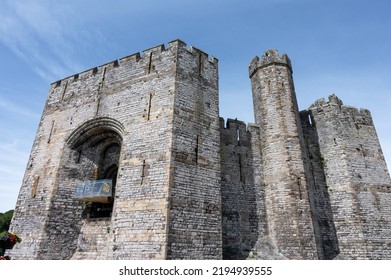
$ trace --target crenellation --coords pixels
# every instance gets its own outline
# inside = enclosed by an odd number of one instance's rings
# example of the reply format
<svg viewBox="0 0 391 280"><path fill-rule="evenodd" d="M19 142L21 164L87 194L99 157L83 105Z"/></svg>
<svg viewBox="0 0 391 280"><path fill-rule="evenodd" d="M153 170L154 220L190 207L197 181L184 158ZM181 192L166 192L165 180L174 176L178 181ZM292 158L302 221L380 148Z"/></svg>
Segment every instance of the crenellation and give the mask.
<svg viewBox="0 0 391 280"><path fill-rule="evenodd" d="M159 55L166 50L165 45L163 44L161 44L144 50L142 52L142 57L140 58L148 58L152 52L153 55Z"/></svg>
<svg viewBox="0 0 391 280"><path fill-rule="evenodd" d="M329 100L327 103L324 99L320 99L310 106L310 110L315 110L318 112L322 112L324 111L335 110L330 108L337 108L337 111L341 112L341 118L349 118L352 123L359 125L373 126L373 122L371 114L369 110L362 108L358 108L351 106L343 105L343 102L334 94L329 96Z"/></svg>
<svg viewBox="0 0 391 280"><path fill-rule="evenodd" d="M105 63L93 68L94 70L95 68L98 69L92 72L96 74L98 73L98 70L100 70L104 72L104 69L108 68L112 68L120 66L119 65L119 61L120 60L116 59L115 60Z"/></svg>
<svg viewBox="0 0 391 280"><path fill-rule="evenodd" d="M343 103L335 94L333 94L329 96L328 99L330 104L334 104L338 106L340 108L342 107Z"/></svg>
<svg viewBox="0 0 391 280"><path fill-rule="evenodd" d="M265 52L260 60L258 56L255 56L251 62L249 66L249 73L250 79L259 69L272 65L281 65L286 66L289 70L289 71L292 75L292 67L291 62L289 58L286 54L279 56L278 52L272 49Z"/></svg>
<svg viewBox="0 0 391 280"><path fill-rule="evenodd" d="M261 58L256 56L248 66L252 84L255 124L249 124L237 119L219 117L218 74L218 59L177 39L165 45L159 45L87 70L52 83L26 168L10 230L18 233L24 240L10 252L14 259L351 259L390 259L391 207L391 180L369 110L347 106L334 94L327 99L319 99L307 109L299 112L293 80L291 62L286 53L280 56L276 50L267 50ZM101 193L84 197L79 192L93 186L101 189Z"/></svg>
<svg viewBox="0 0 391 280"><path fill-rule="evenodd" d="M212 64L217 65L218 61L218 59L212 56L200 49L193 46L191 46L186 50L191 53L202 58L206 61Z"/></svg>
<svg viewBox="0 0 391 280"><path fill-rule="evenodd" d="M79 76L85 76L84 79L88 78L90 73L94 75L101 73L106 68L119 67L123 64L135 64L142 60L149 59L150 54L152 53L154 57L162 55L166 50L164 44L162 44L157 46L146 49L140 54L140 52L135 53L103 64L98 66L92 67L84 71L74 74L52 83L51 85L56 85L56 87L60 86L64 81L69 81L73 78L74 81L78 80ZM176 45L177 41L174 41L169 44L170 47Z"/></svg>
<svg viewBox="0 0 391 280"><path fill-rule="evenodd" d="M124 62L124 64L128 63L132 64L133 63L137 63L141 58L141 56L139 52L120 58L119 60L118 58L119 64L123 64Z"/></svg>

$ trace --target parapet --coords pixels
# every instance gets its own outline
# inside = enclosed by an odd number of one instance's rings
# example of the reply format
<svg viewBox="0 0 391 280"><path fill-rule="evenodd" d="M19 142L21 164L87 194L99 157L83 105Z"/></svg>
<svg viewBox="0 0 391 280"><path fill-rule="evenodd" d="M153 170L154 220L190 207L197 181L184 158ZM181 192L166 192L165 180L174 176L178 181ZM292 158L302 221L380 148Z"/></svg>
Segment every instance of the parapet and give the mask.
<svg viewBox="0 0 391 280"><path fill-rule="evenodd" d="M241 121L242 120L228 118L226 122L225 122L224 118L220 117L220 128L223 129L235 129L233 130L239 129L245 131L247 131L247 127L245 122Z"/></svg>
<svg viewBox="0 0 391 280"><path fill-rule="evenodd" d="M245 122L235 119L228 118L226 124L224 119L220 116L220 126L221 144L228 145L232 145L246 147L250 147L253 140L254 141L259 141L259 127L251 123L247 125Z"/></svg>
<svg viewBox="0 0 391 280"><path fill-rule="evenodd" d="M337 113L341 116L346 116L351 118L359 124L364 125L373 125L372 115L368 109L358 108L351 106L343 105L342 100L338 98L334 93L328 97L328 102L323 98L318 100L313 104L309 107L309 111L323 112L332 110Z"/></svg>
<svg viewBox="0 0 391 280"><path fill-rule="evenodd" d="M260 60L258 56L255 56L249 65L249 74L250 78L253 76L258 69L274 64L285 65L289 68L289 69L292 74L292 67L291 62L289 58L286 54L284 54L280 57L277 50L271 49L264 53L261 60Z"/></svg>
<svg viewBox="0 0 391 280"><path fill-rule="evenodd" d="M315 101L310 107L310 109L323 107L324 106L332 105L337 106L340 108L342 108L343 104L342 100L338 98L335 94L333 94L328 97L328 102L323 98L321 98Z"/></svg>
<svg viewBox="0 0 391 280"><path fill-rule="evenodd" d="M146 59L151 59L151 57L155 58L161 55L165 52L169 50L176 49L179 51L186 51L204 58L212 64L218 65L218 59L212 56L210 56L205 52L199 49L192 46L187 47L186 43L178 39L172 41L168 43L167 47L163 44L158 45L144 50L141 54L138 52L112 61L101 65L96 67L93 67L84 71L67 77L63 79L57 81L51 84L51 88L60 86L64 82L70 82L103 72L105 68L110 67L118 67L122 65L129 64L133 64L137 63L141 60Z"/></svg>

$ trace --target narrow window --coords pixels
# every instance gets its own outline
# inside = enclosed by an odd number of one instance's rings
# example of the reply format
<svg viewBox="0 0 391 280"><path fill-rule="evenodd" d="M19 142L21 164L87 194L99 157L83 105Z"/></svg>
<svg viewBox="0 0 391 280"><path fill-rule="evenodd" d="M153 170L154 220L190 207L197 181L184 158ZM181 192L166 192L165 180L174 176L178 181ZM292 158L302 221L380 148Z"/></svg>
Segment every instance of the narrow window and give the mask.
<svg viewBox="0 0 391 280"><path fill-rule="evenodd" d="M51 138L54 126L55 121L53 119L51 126L50 133L49 131L49 136L47 142L48 143L50 143Z"/></svg>
<svg viewBox="0 0 391 280"><path fill-rule="evenodd" d="M76 163L80 163L82 151L80 150L78 150L77 153Z"/></svg>
<svg viewBox="0 0 391 280"><path fill-rule="evenodd" d="M149 58L148 73L149 75L151 73L152 67L152 53L151 51Z"/></svg>
<svg viewBox="0 0 391 280"><path fill-rule="evenodd" d="M144 159L143 161L142 167L141 178L141 185L142 185L144 180L145 174L145 170L146 164Z"/></svg>
<svg viewBox="0 0 391 280"><path fill-rule="evenodd" d="M241 155L239 153L238 157L239 169L239 176L240 182L243 182L244 184L244 178L243 174L242 165Z"/></svg>
<svg viewBox="0 0 391 280"><path fill-rule="evenodd" d="M199 149L199 144L200 138L199 140L199 135L197 135L196 140L195 156L195 160L197 165L198 165Z"/></svg>
<svg viewBox="0 0 391 280"><path fill-rule="evenodd" d="M308 120L311 127L313 124L312 119L310 114L308 114Z"/></svg>
<svg viewBox="0 0 391 280"><path fill-rule="evenodd" d="M150 93L149 98L148 104L147 115L147 121L151 120L150 119L151 107L153 95L154 94Z"/></svg>
<svg viewBox="0 0 391 280"><path fill-rule="evenodd" d="M61 100L64 100L64 97L67 89L68 83L69 82L66 82L62 93Z"/></svg>
<svg viewBox="0 0 391 280"><path fill-rule="evenodd" d="M31 198L35 198L36 196L37 189L39 181L40 176L39 178L39 176L35 176L34 179L32 186L31 194Z"/></svg>
<svg viewBox="0 0 391 280"><path fill-rule="evenodd" d="M198 61L198 75L201 75L202 71L202 65L203 67L202 62L202 56L203 55L199 54Z"/></svg>
<svg viewBox="0 0 391 280"><path fill-rule="evenodd" d="M107 67L105 67L103 72L101 82L99 84L99 90L101 90L103 88L105 79L106 71Z"/></svg>
<svg viewBox="0 0 391 280"><path fill-rule="evenodd" d="M107 67L105 67L103 73L101 82L103 83L104 82L106 73Z"/></svg>

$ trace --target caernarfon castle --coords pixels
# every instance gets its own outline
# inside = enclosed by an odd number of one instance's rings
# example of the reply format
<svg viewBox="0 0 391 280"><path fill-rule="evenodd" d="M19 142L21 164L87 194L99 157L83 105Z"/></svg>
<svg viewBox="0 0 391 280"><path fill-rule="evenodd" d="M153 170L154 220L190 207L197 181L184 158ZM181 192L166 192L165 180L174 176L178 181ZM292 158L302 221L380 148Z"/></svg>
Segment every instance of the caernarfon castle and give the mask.
<svg viewBox="0 0 391 280"><path fill-rule="evenodd" d="M18 234L24 240L9 251L14 259L391 259L391 180L369 110L347 106L335 95L317 101L305 111L298 110L292 74L292 65L287 55L280 56L275 50L267 50L261 58L255 57L249 65L255 118L255 125L233 119L225 120L219 117L218 60L202 51L175 39L166 46L160 45L60 80L51 85L23 180L10 230Z"/></svg>

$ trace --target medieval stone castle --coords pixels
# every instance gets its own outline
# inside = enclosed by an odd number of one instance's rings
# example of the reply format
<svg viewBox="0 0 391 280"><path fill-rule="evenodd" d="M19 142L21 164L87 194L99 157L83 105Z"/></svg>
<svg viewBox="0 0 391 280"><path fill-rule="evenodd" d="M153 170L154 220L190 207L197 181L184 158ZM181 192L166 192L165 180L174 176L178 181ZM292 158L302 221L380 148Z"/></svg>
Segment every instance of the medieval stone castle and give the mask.
<svg viewBox="0 0 391 280"><path fill-rule="evenodd" d="M262 58L254 57L249 66L256 124L247 124L235 119L222 120L219 115L218 78L218 60L177 39L166 46L157 46L69 77L52 84L38 129L20 191L11 228L24 240L10 252L14 259L391 259L391 181L369 110L347 107L333 94L328 101L320 99L307 110L299 112L293 83L291 62L286 54L281 56L274 50L266 51Z"/></svg>

